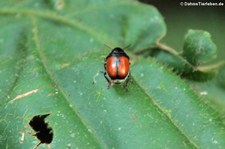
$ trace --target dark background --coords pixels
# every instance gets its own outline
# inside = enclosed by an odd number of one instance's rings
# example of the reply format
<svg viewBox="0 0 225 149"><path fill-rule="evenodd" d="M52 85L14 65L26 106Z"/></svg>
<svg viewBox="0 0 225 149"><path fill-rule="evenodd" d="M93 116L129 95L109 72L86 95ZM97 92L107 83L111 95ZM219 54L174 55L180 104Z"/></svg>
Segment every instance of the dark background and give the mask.
<svg viewBox="0 0 225 149"><path fill-rule="evenodd" d="M167 33L162 42L174 48L179 51L182 50L184 37L188 29L199 29L208 31L211 35L213 40L217 46L218 50L218 59L225 59L225 5L225 1L221 0L221 1L217 0L217 1L210 0L206 1L202 0L198 0L201 2L223 2L224 4L223 6L180 6L180 2L191 2L191 0L176 1L162 0L140 0L141 2L146 3L153 5L157 8L164 18L167 26ZM199 1L194 1L197 2Z"/></svg>

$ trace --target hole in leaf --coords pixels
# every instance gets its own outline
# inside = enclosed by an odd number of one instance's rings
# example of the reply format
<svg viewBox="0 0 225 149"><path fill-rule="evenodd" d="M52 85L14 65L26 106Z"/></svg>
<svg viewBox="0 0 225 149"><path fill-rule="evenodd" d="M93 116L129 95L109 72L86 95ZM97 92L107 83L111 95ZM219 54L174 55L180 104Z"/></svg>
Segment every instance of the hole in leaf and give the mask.
<svg viewBox="0 0 225 149"><path fill-rule="evenodd" d="M49 124L45 122L45 118L49 116L51 114L47 114L43 115L40 115L34 116L30 122L29 123L29 124L36 133L36 134L33 135L36 136L40 141L40 143L35 147L37 147L41 144L50 144L52 142L53 138L53 132L52 128L51 128L47 125Z"/></svg>

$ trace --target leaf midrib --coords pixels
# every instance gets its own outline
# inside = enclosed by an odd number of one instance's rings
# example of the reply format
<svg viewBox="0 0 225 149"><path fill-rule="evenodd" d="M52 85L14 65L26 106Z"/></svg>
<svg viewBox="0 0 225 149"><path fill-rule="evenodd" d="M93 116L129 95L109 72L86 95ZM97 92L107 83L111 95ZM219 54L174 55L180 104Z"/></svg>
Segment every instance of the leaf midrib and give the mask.
<svg viewBox="0 0 225 149"><path fill-rule="evenodd" d="M152 96L148 94L146 90L138 83L133 79L135 78L132 78L139 88L143 91L145 95L149 97L149 99L151 99L153 104L154 104L159 111L165 115L172 124L178 131L179 132L188 140L193 147L198 149L199 148L190 137L186 134L185 133L182 129L183 128L181 128L177 125L176 124L172 118L171 120L171 117L167 114L166 110L163 109ZM83 60L80 57L82 56L78 56L74 59L76 59L76 64L79 61ZM56 82L54 79L52 79L55 84L57 84L57 80ZM101 51L96 51L93 53L98 53ZM89 54L91 53L86 53L83 55ZM42 58L45 57L43 54ZM60 88L59 86L59 90L61 90L63 92ZM66 100L69 102L69 101L67 98ZM63 96L66 97L66 95ZM46 66L47 68L47 65ZM79 117L80 119L80 116ZM87 128L88 130L88 127Z"/></svg>
<svg viewBox="0 0 225 149"><path fill-rule="evenodd" d="M103 39L107 39L107 40L112 42L115 40L113 40L104 34L103 33L99 34L99 32L97 32L90 27L81 23L75 19L71 20L71 19L53 12L49 11L43 11L27 9L20 10L18 9L6 8L2 8L1 10L0 8L0 13L5 14L3 13L10 14L21 14L29 16L36 16L47 19L53 20L73 27L82 30L98 39L98 41L102 43ZM57 85L56 87L59 89L59 92L69 104L69 100L68 100L66 95L60 87L57 84L53 76L54 76L48 68L47 69L46 59L43 53L42 54L42 49L37 42L36 40L35 43L36 49L37 51L41 62L45 71L52 83ZM147 94L145 89L143 88L136 82L136 83L140 89L141 88L146 95L152 100L154 104L171 122L177 129L195 148L199 148L179 127L173 121L167 114L157 103L153 98L151 98L149 94ZM82 118L76 110L72 108L72 109L76 115L80 118L80 120L84 126L88 129L88 125ZM101 142L96 135L96 133L90 133L93 137L98 145L103 144L105 144ZM37 40L38 38L38 34L37 36Z"/></svg>
<svg viewBox="0 0 225 149"><path fill-rule="evenodd" d="M185 134L185 132L181 129L183 128L179 128L173 120L167 113L157 102L152 96L147 93L146 89L145 89L142 87L141 86L138 82L137 84L137 82L132 76L132 79L139 88L143 91L145 95L149 97L149 100L150 98L152 102L158 110L166 116L169 121L170 119L170 121L175 128L189 141L191 145L197 149L199 149L199 148L189 136Z"/></svg>
<svg viewBox="0 0 225 149"><path fill-rule="evenodd" d="M69 105L70 103L68 98L61 88L59 86L57 83L57 81L55 81L54 76L48 68L47 65L46 58L43 53L42 51L43 49L41 46L40 40L39 39L37 27L36 20L35 18L32 18L32 33L34 40L34 44L35 44L39 59L40 59L41 64L45 71L52 85L50 86L57 88L58 90L58 94L62 96L63 98L68 104ZM100 141L96 134L96 133L94 129L90 129L92 130L92 133L89 131L88 130L91 128L85 120L80 115L78 111L79 110L76 110L75 106L71 107L70 105L69 107L75 114L80 120L82 124L83 124L87 131L86 132L90 134L94 139L95 141L99 146L100 147L101 145L105 146L107 145L103 143L105 142Z"/></svg>

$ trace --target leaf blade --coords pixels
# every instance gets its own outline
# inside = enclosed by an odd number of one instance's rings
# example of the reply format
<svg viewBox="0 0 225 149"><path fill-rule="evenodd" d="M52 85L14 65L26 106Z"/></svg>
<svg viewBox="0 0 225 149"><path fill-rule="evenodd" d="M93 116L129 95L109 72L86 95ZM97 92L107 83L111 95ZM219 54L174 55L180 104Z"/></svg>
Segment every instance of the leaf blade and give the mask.
<svg viewBox="0 0 225 149"><path fill-rule="evenodd" d="M182 82L176 82L169 79L175 79L175 76L170 76L170 78L166 78L163 74L165 68L161 67L163 69L156 71L150 71L151 69L157 70L150 65L148 65L144 61L140 64L135 65L136 71L143 72L143 75L134 75L134 78L138 80L146 80L140 83L142 87L146 89L148 94L154 98L157 105L170 117L173 122L178 128L184 134L194 143L197 148L219 148L224 145L224 126L218 122L214 122L218 120L216 120L211 112L213 111L206 105L194 94L190 93L192 92L190 88ZM205 140L198 139L200 138L205 138ZM146 77L145 72L149 75ZM170 94L175 92L177 94ZM189 125L190 122L193 125ZM162 76L158 75L162 74ZM173 82L173 84L170 83Z"/></svg>
<svg viewBox="0 0 225 149"><path fill-rule="evenodd" d="M130 86L130 92L126 93L120 86L115 86L109 90L106 89L106 82L103 76L97 79L97 84L91 85L93 80L98 70L104 69L101 57L107 55L108 51L104 50L97 52L97 49L101 49L104 42L111 42L121 46L130 42L134 43L132 51L151 46L154 46L155 42L165 34L165 25L161 16L155 8L135 3L130 4L126 1L124 6L119 4L120 10L119 15L111 8L98 24L92 24L84 19L80 23L78 17L67 15L67 7L62 13L50 9L44 4L39 5L35 10L31 10L29 1L25 1L26 5L20 7L27 9L13 8L0 8L0 15L13 15L20 14L23 18L29 16L28 19L33 23L27 33L28 41L23 44L28 46L24 50L26 54L23 69L15 86L12 90L11 97L12 101L0 107L1 113L0 126L0 147L18 148L19 141L22 136L20 132L25 133L26 129L30 130L28 123L34 115L41 114L52 113L47 119L49 126L53 128L54 136L51 146L55 148L77 147L94 148L146 148L150 146L157 148L196 148L205 147L200 135L196 138L192 136L193 131L188 132L193 126L186 127L189 119L182 119L175 114L173 104L161 99L161 97L169 96L170 89L168 80L172 80L180 87L187 87L171 74L167 70L160 72L161 66L152 61L143 61L133 66L132 73L136 82ZM162 78L166 82L165 89L160 92L153 89L158 84L151 84L150 88L146 88L139 75L142 70L142 63L145 63L146 69L150 68L149 73ZM36 138L32 138L29 134L25 134L25 138L19 148L32 148L38 141ZM215 147L224 146L222 139L225 133L221 132L213 141L217 141L217 145L213 145L209 137L204 141L209 141L209 147ZM207 121L205 120L211 117L208 110L205 111L196 104L190 105L190 109L197 106L200 113L206 112L206 118L202 118L201 124ZM190 93L184 92L178 92L182 97L190 96L191 101L198 98L190 90ZM211 134L218 131L223 128L212 118L213 128ZM103 20L114 21L100 32ZM144 12L144 17L151 20L145 24L142 19L138 18ZM124 28L119 20L125 17L128 21ZM117 19L107 19L110 13L121 18ZM111 37L111 30L115 24L118 27ZM95 11L93 17L106 11ZM145 78L145 83L153 81ZM86 17L89 18L93 14L88 13ZM173 114L168 114L170 110L173 110ZM143 28L151 29L153 30L141 30ZM128 24L128 31L124 32ZM154 101L156 95L156 99L163 102ZM103 6L104 4L110 1L104 1ZM143 38L143 42L138 38ZM84 15L83 11L80 16ZM130 17L127 12L131 13ZM162 108L165 103L167 105ZM177 120L173 120L174 116ZM207 127L207 131L211 130Z"/></svg>

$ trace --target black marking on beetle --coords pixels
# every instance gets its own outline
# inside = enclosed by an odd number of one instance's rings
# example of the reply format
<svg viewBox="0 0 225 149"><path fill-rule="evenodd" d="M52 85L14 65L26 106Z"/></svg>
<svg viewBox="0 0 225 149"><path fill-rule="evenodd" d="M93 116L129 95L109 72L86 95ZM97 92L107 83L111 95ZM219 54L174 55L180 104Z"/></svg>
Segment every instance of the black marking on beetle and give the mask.
<svg viewBox="0 0 225 149"><path fill-rule="evenodd" d="M119 63L120 63L119 59L116 59L116 75L115 79L119 79Z"/></svg>
<svg viewBox="0 0 225 149"><path fill-rule="evenodd" d="M122 55L120 56L124 56L128 58L129 59L130 59L128 55L124 52L124 50L118 47L117 47L113 49L106 58L106 59L111 56L117 56L115 57Z"/></svg>
<svg viewBox="0 0 225 149"><path fill-rule="evenodd" d="M49 127L48 128L48 123L45 122L45 118L49 116L51 114L43 114L45 115L40 115L34 116L30 122L29 123L29 124L36 133L33 135L36 136L40 141L40 143L36 145L35 149L36 148L41 144L50 144L52 142L53 138L53 129Z"/></svg>

